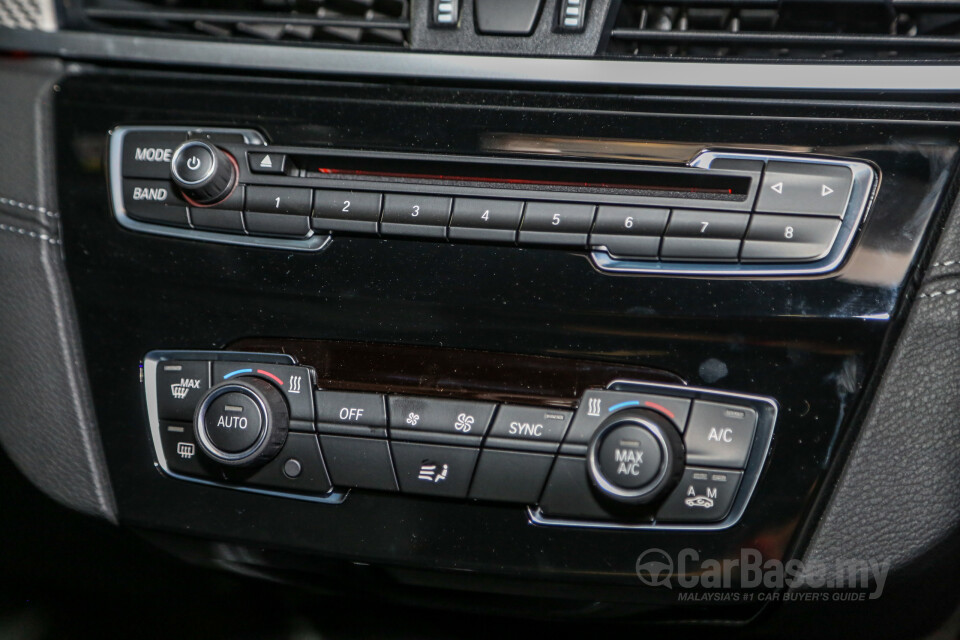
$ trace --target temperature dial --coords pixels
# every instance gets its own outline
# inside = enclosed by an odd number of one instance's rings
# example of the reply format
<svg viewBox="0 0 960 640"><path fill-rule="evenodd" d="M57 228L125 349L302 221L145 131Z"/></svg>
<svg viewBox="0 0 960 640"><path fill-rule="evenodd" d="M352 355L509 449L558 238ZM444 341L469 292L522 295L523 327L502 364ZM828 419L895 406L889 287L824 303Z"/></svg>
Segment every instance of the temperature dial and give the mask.
<svg viewBox="0 0 960 640"><path fill-rule="evenodd" d="M258 378L242 377L212 388L202 400L195 415L195 427L200 448L211 458L219 463L231 466L252 466L266 463L278 453L286 440L289 424L289 409L282 393L271 384Z"/></svg>

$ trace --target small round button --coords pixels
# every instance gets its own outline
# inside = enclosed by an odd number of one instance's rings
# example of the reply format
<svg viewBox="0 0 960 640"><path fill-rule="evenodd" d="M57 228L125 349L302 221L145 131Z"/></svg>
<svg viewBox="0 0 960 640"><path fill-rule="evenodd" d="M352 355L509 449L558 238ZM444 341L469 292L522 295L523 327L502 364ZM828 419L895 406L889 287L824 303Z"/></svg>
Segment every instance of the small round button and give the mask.
<svg viewBox="0 0 960 640"><path fill-rule="evenodd" d="M288 458L285 462L282 468L283 474L290 479L295 479L301 475L302 471L302 464L295 458Z"/></svg>
<svg viewBox="0 0 960 640"><path fill-rule="evenodd" d="M664 455L661 444L648 429L626 423L607 432L598 450L597 461L600 471L608 482L623 489L632 490L646 485L656 478L662 467Z"/></svg>
<svg viewBox="0 0 960 640"><path fill-rule="evenodd" d="M197 184L208 178L215 169L216 163L214 155L210 148L203 142L187 142L178 149L174 158L172 168L176 179L184 185Z"/></svg>
<svg viewBox="0 0 960 640"><path fill-rule="evenodd" d="M251 448L259 441L264 425L264 418L257 401L245 392L231 391L218 396L208 406L204 416L205 430L210 440L217 449L229 453L238 453Z"/></svg>

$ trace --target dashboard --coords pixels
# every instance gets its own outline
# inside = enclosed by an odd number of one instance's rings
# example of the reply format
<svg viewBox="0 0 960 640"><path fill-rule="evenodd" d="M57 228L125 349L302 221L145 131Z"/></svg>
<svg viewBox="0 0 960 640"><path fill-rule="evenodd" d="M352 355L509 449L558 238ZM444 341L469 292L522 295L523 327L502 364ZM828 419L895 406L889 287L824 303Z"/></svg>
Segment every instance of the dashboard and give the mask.
<svg viewBox="0 0 960 640"><path fill-rule="evenodd" d="M134 537L192 564L196 578L280 585L317 612L349 616L380 606L393 628L356 636L428 635L415 615L470 614L498 629L547 627L561 637L595 630L748 636L923 637L956 632L957 509L958 225L954 211L960 134L950 8L897 2L858 11L842 1L815 20L808 3L645 2L602 0L332 0L238 3L89 0L78 3L0 3L0 139L0 369L0 443L11 466L69 517L80 511L113 534ZM202 618L202 607L184 605L182 616Z"/></svg>

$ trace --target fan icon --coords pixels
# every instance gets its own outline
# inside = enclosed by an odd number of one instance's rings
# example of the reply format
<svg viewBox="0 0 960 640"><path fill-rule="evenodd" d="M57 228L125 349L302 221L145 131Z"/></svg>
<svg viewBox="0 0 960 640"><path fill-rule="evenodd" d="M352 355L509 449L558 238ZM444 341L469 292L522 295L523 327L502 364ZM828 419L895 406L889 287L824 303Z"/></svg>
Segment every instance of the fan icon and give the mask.
<svg viewBox="0 0 960 640"><path fill-rule="evenodd" d="M420 417L417 413L411 412L406 419L406 423L415 427L419 423Z"/></svg>

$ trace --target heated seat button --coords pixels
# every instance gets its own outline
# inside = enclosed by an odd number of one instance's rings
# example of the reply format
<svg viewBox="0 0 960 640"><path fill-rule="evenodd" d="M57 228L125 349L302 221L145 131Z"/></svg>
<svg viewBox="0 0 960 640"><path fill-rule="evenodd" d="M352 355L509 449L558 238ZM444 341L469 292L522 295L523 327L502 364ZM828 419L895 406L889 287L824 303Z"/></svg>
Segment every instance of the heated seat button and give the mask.
<svg viewBox="0 0 960 640"><path fill-rule="evenodd" d="M668 209L662 209L642 207L627 207L601 206L598 210L596 219L590 238L590 248L605 248L613 257L634 258L657 258L662 235L670 213Z"/></svg>
<svg viewBox="0 0 960 640"><path fill-rule="evenodd" d="M231 470L227 472L233 479L242 474L242 481L247 484L280 490L323 494L330 491L331 486L316 436L311 434L289 433L280 453L271 461L251 474Z"/></svg>
<svg viewBox="0 0 960 640"><path fill-rule="evenodd" d="M123 179L123 206L130 218L146 222L185 227L189 226L189 222L187 204L175 191L171 182L163 180Z"/></svg>
<svg viewBox="0 0 960 640"><path fill-rule="evenodd" d="M552 455L484 449L479 460L469 494L469 498L527 504L535 504L539 498L554 458Z"/></svg>
<svg viewBox="0 0 960 640"><path fill-rule="evenodd" d="M314 229L325 231L343 231L361 233L377 234L380 220L382 196L378 193L323 190L315 190L312 223Z"/></svg>
<svg viewBox="0 0 960 640"><path fill-rule="evenodd" d="M462 439L480 439L486 432L496 407L494 403L441 399L411 396L388 396L390 437L404 439L412 439L424 441L446 441L452 436Z"/></svg>
<svg viewBox="0 0 960 640"><path fill-rule="evenodd" d="M324 459L334 486L360 488L387 491L397 491L397 484L389 446L385 440L380 439L349 437L323 434L319 436Z"/></svg>
<svg viewBox="0 0 960 640"><path fill-rule="evenodd" d="M586 445L591 440L597 427L609 416L620 410L629 409L647 409L655 411L667 418L682 432L685 426L691 403L690 399L639 392L619 392L600 390L589 390L584 394L564 442L568 444Z"/></svg>
<svg viewBox="0 0 960 640"><path fill-rule="evenodd" d="M752 444L757 421L757 413L753 408L696 400L693 406L684 439L687 463L722 467L743 468Z"/></svg>
<svg viewBox="0 0 960 640"><path fill-rule="evenodd" d="M745 238L741 252L741 261L775 261L796 262L816 260L826 255L830 250L841 224L839 220L831 218L754 214Z"/></svg>
<svg viewBox="0 0 960 640"><path fill-rule="evenodd" d="M209 387L209 363L205 361L161 361L157 366L157 402L159 418L166 420L185 421L192 421L199 400Z"/></svg>
<svg viewBox="0 0 960 640"><path fill-rule="evenodd" d="M671 215L660 250L661 259L667 260L736 261L738 257L742 238L746 230L750 218L749 214L737 213L684 210L675 210Z"/></svg>
<svg viewBox="0 0 960 640"><path fill-rule="evenodd" d="M169 422L161 420L160 425L160 441L167 467L169 471L185 475L218 479L220 474L211 461L201 453L199 446L196 440L193 424L189 422Z"/></svg>
<svg viewBox="0 0 960 640"><path fill-rule="evenodd" d="M498 410L493 426L490 430L485 446L491 448L529 449L536 451L555 452L564 434L573 414L569 411L549 408L503 405Z"/></svg>
<svg viewBox="0 0 960 640"><path fill-rule="evenodd" d="M852 172L848 167L828 164L770 161L767 165L759 191L755 210L764 213L784 213L831 216L842 218L846 210L852 186Z"/></svg>
<svg viewBox="0 0 960 640"><path fill-rule="evenodd" d="M586 247L587 238L593 223L596 207L592 205L542 202L528 202L525 207L518 240L522 244L542 244Z"/></svg>
<svg viewBox="0 0 960 640"><path fill-rule="evenodd" d="M123 150L121 170L124 177L131 178L144 178L169 179L171 162L176 148L187 139L187 130L172 132L132 131L125 134L123 141Z"/></svg>
<svg viewBox="0 0 960 640"><path fill-rule="evenodd" d="M391 445L401 492L407 493L457 498L466 498L479 451L475 448L445 446L396 442Z"/></svg>
<svg viewBox="0 0 960 640"><path fill-rule="evenodd" d="M515 242L523 208L523 201L461 198L457 198L454 204L452 217L450 223L449 238L456 239L511 243Z"/></svg>
<svg viewBox="0 0 960 640"><path fill-rule="evenodd" d="M381 232L386 235L395 235L436 238L445 239L453 200L449 198L411 194L386 194L384 198Z"/></svg>
<svg viewBox="0 0 960 640"><path fill-rule="evenodd" d="M241 376L253 376L269 381L283 393L289 407L289 414L291 422L290 429L296 431L312 430L312 423L314 418L313 397L314 382L311 369L296 366L241 362L217 361L213 363L212 374L214 385Z"/></svg>
<svg viewBox="0 0 960 640"><path fill-rule="evenodd" d="M658 522L717 522L726 517L733 503L742 474L740 472L721 469L695 468L691 467L686 469L680 482L658 511L656 518Z"/></svg>

